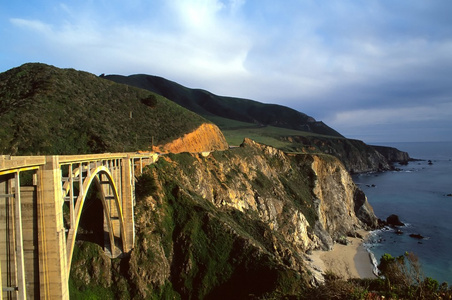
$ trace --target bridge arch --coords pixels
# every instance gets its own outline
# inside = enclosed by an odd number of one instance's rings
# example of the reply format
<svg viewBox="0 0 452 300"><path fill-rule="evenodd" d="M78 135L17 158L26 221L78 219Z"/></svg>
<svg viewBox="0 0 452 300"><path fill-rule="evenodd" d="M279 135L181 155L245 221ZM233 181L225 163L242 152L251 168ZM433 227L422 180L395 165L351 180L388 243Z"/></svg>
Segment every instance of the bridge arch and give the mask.
<svg viewBox="0 0 452 300"><path fill-rule="evenodd" d="M97 211L102 218L105 251L109 252L108 246L115 244L114 255L130 252L134 246L135 224L134 220L135 190L135 174L141 174L143 166L157 162L158 154L150 153L114 153L71 155L25 156L20 157L0 155L0 199L8 199L0 201L0 207L8 201L16 203L7 216L4 212L6 208L1 209L0 220L9 226L0 226L0 235L10 235L5 247L0 247L0 260L9 262L16 273L8 284L6 292L0 293L0 298L10 293L17 294L17 298L50 298L67 299L69 290L68 283L76 236L85 214L82 210ZM86 192L96 185L100 194L95 200L97 204L93 207L89 207ZM19 187L25 171L33 176L32 189L23 189ZM0 267L1 281L8 276L8 270ZM23 226L27 231L27 238L23 232ZM30 229L34 239L29 238ZM7 253L7 247L14 250ZM65 210L67 204L70 211ZM30 252L25 249L35 249Z"/></svg>
<svg viewBox="0 0 452 300"><path fill-rule="evenodd" d="M113 204L115 207L119 221L119 232L117 232L121 240L123 249L126 244L126 235L123 212L121 202L118 194L118 190L113 177L110 171L107 167L102 165L89 170L88 175L83 181L83 184L74 206L71 218L74 222L69 229L67 237L66 252L67 250L67 270L70 274L70 270L77 232L80 222L82 211L86 200L87 192L93 183L95 184L100 192L104 215L107 225L110 245L112 255L114 255L115 246L115 235L113 222L113 218L109 211L111 208L108 203L108 200L112 200ZM112 195L107 195L103 185L109 185ZM74 174L77 176L81 176L83 172L82 170L75 170ZM70 191L71 187L64 186L63 190L67 193Z"/></svg>

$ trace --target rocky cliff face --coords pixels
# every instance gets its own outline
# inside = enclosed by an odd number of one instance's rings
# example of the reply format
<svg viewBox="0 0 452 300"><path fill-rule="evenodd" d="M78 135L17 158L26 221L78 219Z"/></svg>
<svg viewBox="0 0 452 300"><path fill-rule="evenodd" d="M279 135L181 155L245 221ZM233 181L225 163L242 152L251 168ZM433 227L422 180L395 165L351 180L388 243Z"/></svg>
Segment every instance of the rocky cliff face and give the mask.
<svg viewBox="0 0 452 300"><path fill-rule="evenodd" d="M317 153L319 152L332 155L336 157L343 162L346 169L352 173L357 173L383 171L392 169L391 163L401 161L406 161L408 154L394 148L370 146L359 140L340 138L320 137L290 136L283 139L290 142L294 145L288 151L297 151L307 153Z"/></svg>
<svg viewBox="0 0 452 300"><path fill-rule="evenodd" d="M376 146L372 145L371 147L373 148L381 154L390 162L400 162L404 163L410 161L411 159L408 153L397 149L392 147L380 146Z"/></svg>
<svg viewBox="0 0 452 300"><path fill-rule="evenodd" d="M200 152L208 152L213 151L224 150L228 149L228 145L225 138L220 130L216 125L208 123L204 123L194 131L186 134L180 138L176 139L169 143L162 145L156 146L153 150L157 152L170 153L193 152L193 153Z"/></svg>
<svg viewBox="0 0 452 300"><path fill-rule="evenodd" d="M89 286L97 284L114 291L117 296L137 298L164 297L179 297L186 299L244 298L250 295L261 296L295 295L300 293L312 278L305 265L305 254L314 249L329 249L335 241L349 235L355 235L356 230L374 228L377 220L363 193L356 187L342 163L331 155L293 154L289 155L274 148L258 144L250 140L245 140L241 147L232 150L214 152L207 156L185 153L162 156L156 164L151 165L137 183L136 232L137 238L135 248L129 257L112 263L110 269L102 263L94 274L106 271L107 278L96 284L96 276L71 279L74 287L83 286L89 290ZM72 274L77 274L73 267Z"/></svg>

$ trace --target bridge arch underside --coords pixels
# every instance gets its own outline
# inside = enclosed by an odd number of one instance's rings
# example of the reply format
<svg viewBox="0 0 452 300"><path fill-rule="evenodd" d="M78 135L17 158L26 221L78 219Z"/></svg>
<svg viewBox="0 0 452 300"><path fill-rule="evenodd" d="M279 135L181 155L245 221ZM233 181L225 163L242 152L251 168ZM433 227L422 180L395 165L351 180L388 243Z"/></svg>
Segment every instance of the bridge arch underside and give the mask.
<svg viewBox="0 0 452 300"><path fill-rule="evenodd" d="M76 241L85 241L97 244L103 248L106 247L110 247L109 242L104 236L109 232L105 232L104 225L105 220L104 219L103 205L99 197L100 192L95 185L91 185L87 194L84 207L83 207L76 235ZM66 203L65 211L68 211L69 207Z"/></svg>
<svg viewBox="0 0 452 300"><path fill-rule="evenodd" d="M75 203L70 201L65 203L66 219L69 228L67 236L67 268L69 274L77 235L81 234L82 240L88 240L96 243L103 247L105 252L111 257L116 257L124 252L124 245L126 245L125 235L124 218L122 211L121 203L118 196L118 191L113 177L108 169L104 165L85 173L75 169L73 177L83 176L83 185L77 188L76 185L72 185L73 193L78 195L69 198L76 198ZM68 195L71 195L71 188L65 190ZM91 232L91 236L85 234Z"/></svg>

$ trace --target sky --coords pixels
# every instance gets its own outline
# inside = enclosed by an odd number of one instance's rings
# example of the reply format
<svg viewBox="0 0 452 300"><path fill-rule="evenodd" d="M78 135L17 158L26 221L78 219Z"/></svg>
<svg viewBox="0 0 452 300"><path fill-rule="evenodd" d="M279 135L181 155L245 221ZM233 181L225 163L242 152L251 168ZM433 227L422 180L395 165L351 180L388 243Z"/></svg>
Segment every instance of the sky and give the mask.
<svg viewBox="0 0 452 300"><path fill-rule="evenodd" d="M452 1L448 0L321 0L282 0L97 0L59 1L16 0L0 2L0 72L31 62L40 62L63 68L72 68L96 74L147 74L161 76L189 87L204 89L219 95L238 97L288 106L324 122L349 138L359 139L369 143L419 141L452 141Z"/></svg>

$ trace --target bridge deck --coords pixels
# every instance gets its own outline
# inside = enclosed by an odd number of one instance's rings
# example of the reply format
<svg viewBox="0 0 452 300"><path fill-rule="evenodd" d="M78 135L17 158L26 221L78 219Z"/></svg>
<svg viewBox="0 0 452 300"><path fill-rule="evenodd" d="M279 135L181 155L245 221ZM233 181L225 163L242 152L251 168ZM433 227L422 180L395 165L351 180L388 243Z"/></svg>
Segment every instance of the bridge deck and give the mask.
<svg viewBox="0 0 452 300"><path fill-rule="evenodd" d="M59 164L67 164L81 162L118 159L128 158L133 159L153 159L155 160L158 154L152 152L148 153L143 153L126 152L122 153L111 153L93 154L71 155L58 155ZM18 156L0 155L0 175L2 175L17 171L29 170L37 167L42 166L46 163L46 156Z"/></svg>

